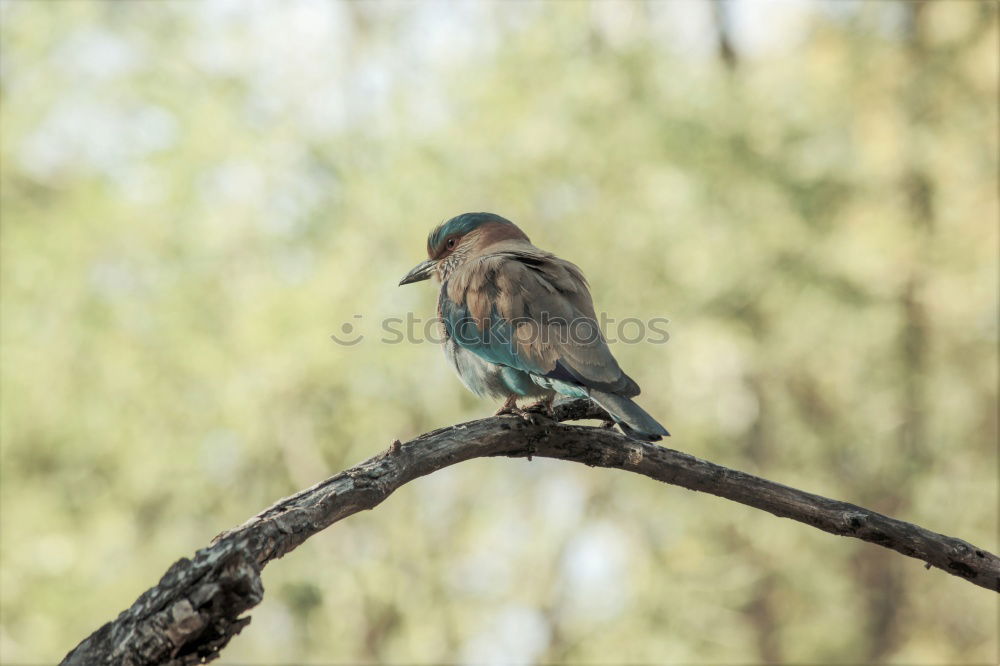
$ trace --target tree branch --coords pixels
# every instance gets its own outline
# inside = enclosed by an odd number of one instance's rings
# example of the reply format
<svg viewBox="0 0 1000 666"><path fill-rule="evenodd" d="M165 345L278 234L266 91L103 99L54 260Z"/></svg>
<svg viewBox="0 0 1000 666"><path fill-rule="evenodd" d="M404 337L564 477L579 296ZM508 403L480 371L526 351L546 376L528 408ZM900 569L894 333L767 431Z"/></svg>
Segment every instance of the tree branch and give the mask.
<svg viewBox="0 0 1000 666"><path fill-rule="evenodd" d="M166 664L185 666L215 659L221 650L251 619L240 615L263 599L260 570L269 562L289 552L317 532L350 515L376 506L406 482L468 459L493 456L554 458L633 472L667 483L725 498L838 535L861 539L921 560L932 566L991 590L1000 591L1000 557L968 543L849 503L833 500L730 469L664 447L631 440L607 428L565 425L556 421L592 418L607 419L607 415L587 400L578 400L556 405L554 420L535 414L528 420L515 416L492 417L435 430L406 443L394 442L386 451L301 492L281 500L242 525L217 536L212 545L175 563L156 586L142 594L132 606L88 637L66 656L62 664Z"/></svg>

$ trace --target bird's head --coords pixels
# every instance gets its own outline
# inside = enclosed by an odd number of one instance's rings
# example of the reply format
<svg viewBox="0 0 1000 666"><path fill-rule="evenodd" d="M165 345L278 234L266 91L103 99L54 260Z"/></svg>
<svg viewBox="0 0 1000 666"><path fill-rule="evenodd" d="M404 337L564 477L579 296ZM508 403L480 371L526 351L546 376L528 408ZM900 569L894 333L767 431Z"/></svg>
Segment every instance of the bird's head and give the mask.
<svg viewBox="0 0 1000 666"><path fill-rule="evenodd" d="M428 259L414 267L398 284L403 285L436 277L443 282L457 268L470 259L480 256L493 244L507 240L519 240L530 242L527 236L512 222L496 214L481 212L461 214L442 223L429 234L427 244Z"/></svg>

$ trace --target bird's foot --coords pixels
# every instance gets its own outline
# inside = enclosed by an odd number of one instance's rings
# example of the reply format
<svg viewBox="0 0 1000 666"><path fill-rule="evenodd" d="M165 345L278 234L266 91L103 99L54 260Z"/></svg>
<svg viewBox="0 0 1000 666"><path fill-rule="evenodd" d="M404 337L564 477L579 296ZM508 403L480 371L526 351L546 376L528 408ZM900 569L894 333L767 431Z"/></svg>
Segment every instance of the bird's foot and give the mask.
<svg viewBox="0 0 1000 666"><path fill-rule="evenodd" d="M505 402L494 414L498 416L503 415L512 415L517 416L526 422L532 425L539 425L543 420L538 418L541 416L551 419L554 415L552 411L551 404L545 405L545 400L524 408L518 407L516 403L517 396L511 396Z"/></svg>
<svg viewBox="0 0 1000 666"><path fill-rule="evenodd" d="M508 397L504 403L495 413L496 416L505 415L518 415L523 416L523 412L516 404L517 396L511 395L513 396Z"/></svg>
<svg viewBox="0 0 1000 666"><path fill-rule="evenodd" d="M526 407L524 411L541 414L549 418L554 418L553 402L555 397L554 395L542 399L535 403Z"/></svg>

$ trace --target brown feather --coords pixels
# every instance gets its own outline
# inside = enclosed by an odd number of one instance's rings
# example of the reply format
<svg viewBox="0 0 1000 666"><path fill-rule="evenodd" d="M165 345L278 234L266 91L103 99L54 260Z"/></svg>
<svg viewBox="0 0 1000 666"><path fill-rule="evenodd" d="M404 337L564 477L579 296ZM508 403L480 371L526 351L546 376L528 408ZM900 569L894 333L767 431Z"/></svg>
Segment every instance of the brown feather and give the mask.
<svg viewBox="0 0 1000 666"><path fill-rule="evenodd" d="M535 247L518 228L504 224L487 224L466 235L457 251L463 252L463 262L449 277L446 294L454 303L466 305L482 331L494 311L513 324L518 351L526 361L548 373L555 369L558 362L584 385L628 396L638 395L638 386L620 369L600 331L587 281L577 266ZM580 338L586 328L588 336Z"/></svg>

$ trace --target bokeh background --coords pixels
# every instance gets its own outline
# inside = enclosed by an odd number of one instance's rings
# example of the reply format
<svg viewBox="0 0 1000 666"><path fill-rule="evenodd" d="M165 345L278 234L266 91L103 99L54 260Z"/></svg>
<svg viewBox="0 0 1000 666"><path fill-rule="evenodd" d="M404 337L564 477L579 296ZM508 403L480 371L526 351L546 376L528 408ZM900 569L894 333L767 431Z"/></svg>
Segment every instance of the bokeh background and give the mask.
<svg viewBox="0 0 1000 666"><path fill-rule="evenodd" d="M496 211L518 222L537 244L579 264L589 276L598 308L613 317L669 317L668 344L616 344L613 352L645 390L640 401L675 433L669 445L732 467L879 510L997 550L997 48L997 5L992 2L387 2L223 1L41 2L0 3L2 130L2 546L0 656L6 663L51 663L156 582L168 565L283 496L428 429L489 414L496 407L465 392L434 344L380 342L383 318L432 315L436 294L428 283L397 289L397 280L423 256L427 230L467 209ZM485 460L463 464L408 485L377 509L334 526L264 571L266 595L247 630L224 652L223 663L994 663L997 657L997 596L897 554L629 474L551 461ZM332 342L346 323L365 338L351 347Z"/></svg>

